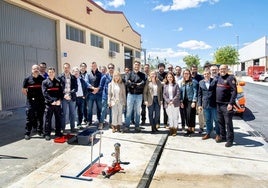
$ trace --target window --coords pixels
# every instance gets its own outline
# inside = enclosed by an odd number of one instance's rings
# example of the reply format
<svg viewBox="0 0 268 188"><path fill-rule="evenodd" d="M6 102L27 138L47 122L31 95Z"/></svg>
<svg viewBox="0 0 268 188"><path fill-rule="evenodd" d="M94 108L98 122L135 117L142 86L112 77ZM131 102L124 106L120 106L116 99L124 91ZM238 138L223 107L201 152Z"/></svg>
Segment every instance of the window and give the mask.
<svg viewBox="0 0 268 188"><path fill-rule="evenodd" d="M141 58L141 52L139 51L135 51L135 58Z"/></svg>
<svg viewBox="0 0 268 188"><path fill-rule="evenodd" d="M119 53L120 52L119 48L119 44L111 41L109 43L109 50L112 51Z"/></svg>
<svg viewBox="0 0 268 188"><path fill-rule="evenodd" d="M73 40L71 41L76 41L81 43L85 43L84 31L81 30L68 25L66 25L66 39Z"/></svg>
<svg viewBox="0 0 268 188"><path fill-rule="evenodd" d="M91 46L100 47L98 48L103 48L103 37L98 36L94 34L91 34L90 38L91 40Z"/></svg>

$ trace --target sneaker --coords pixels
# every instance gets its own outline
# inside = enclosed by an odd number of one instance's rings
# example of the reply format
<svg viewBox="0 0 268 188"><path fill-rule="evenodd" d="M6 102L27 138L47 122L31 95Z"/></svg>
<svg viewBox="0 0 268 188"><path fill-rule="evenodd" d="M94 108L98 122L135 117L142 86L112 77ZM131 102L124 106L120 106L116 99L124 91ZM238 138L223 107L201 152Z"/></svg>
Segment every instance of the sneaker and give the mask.
<svg viewBox="0 0 268 188"><path fill-rule="evenodd" d="M199 130L199 134L202 134L204 130L205 129L201 128Z"/></svg>
<svg viewBox="0 0 268 188"><path fill-rule="evenodd" d="M99 123L98 129L101 130L103 129L103 123Z"/></svg>
<svg viewBox="0 0 268 188"><path fill-rule="evenodd" d="M140 131L141 133L141 128L140 127L136 127L135 130L135 131L139 133Z"/></svg>
<svg viewBox="0 0 268 188"><path fill-rule="evenodd" d="M45 135L45 140L49 141L51 138L48 134L46 137Z"/></svg>
<svg viewBox="0 0 268 188"><path fill-rule="evenodd" d="M129 132L129 128L128 127L125 127L122 129L122 133L128 133Z"/></svg>
<svg viewBox="0 0 268 188"><path fill-rule="evenodd" d="M191 135L193 132L189 130L187 130L187 131L184 135L184 136L188 137L186 136L191 137Z"/></svg>
<svg viewBox="0 0 268 188"><path fill-rule="evenodd" d="M233 146L233 142L231 141L227 141L225 145L225 147L232 147Z"/></svg>
<svg viewBox="0 0 268 188"><path fill-rule="evenodd" d="M78 124L77 127L77 129L82 130L83 128L81 124Z"/></svg>
<svg viewBox="0 0 268 188"><path fill-rule="evenodd" d="M209 139L211 137L209 136L211 135L207 134L203 136L202 139L203 140Z"/></svg>
<svg viewBox="0 0 268 188"><path fill-rule="evenodd" d="M24 139L25 137L25 140L30 140L30 136L29 135L25 135Z"/></svg>
<svg viewBox="0 0 268 188"><path fill-rule="evenodd" d="M38 131L38 133L37 134L42 137L44 137L44 135L42 131Z"/></svg>

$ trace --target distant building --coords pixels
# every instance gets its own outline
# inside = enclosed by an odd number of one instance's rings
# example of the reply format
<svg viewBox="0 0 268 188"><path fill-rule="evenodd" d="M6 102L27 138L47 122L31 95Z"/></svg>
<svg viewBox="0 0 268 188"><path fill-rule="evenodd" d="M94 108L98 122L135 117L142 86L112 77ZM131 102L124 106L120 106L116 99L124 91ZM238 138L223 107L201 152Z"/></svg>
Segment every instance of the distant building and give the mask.
<svg viewBox="0 0 268 188"><path fill-rule="evenodd" d="M105 10L91 0L57 0L53 1L47 0L1 0L0 3L0 100L0 110L9 109L25 105L25 97L21 93L23 78L30 73L32 65L46 62L48 66L53 66L57 68L58 72L61 72L63 63L68 62L73 66L77 66L83 62L89 64L94 61L100 66L113 62L118 70L123 71L125 67L132 67L134 60L140 60L141 56L141 38L140 34L133 30L125 16L122 12Z"/></svg>
<svg viewBox="0 0 268 188"><path fill-rule="evenodd" d="M239 64L234 66L233 65L233 70L236 71L245 71L247 72L249 66L265 66L267 71L268 67L268 46L267 37L265 36L263 37L259 39L240 49L239 50Z"/></svg>

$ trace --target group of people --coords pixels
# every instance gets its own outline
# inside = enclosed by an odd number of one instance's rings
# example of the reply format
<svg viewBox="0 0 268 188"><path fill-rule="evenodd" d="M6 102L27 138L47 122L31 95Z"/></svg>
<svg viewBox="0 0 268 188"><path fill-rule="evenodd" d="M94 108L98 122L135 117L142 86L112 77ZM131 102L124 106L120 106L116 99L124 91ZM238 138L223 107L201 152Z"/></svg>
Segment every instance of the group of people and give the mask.
<svg viewBox="0 0 268 188"><path fill-rule="evenodd" d="M228 74L228 65L220 65L219 70L217 65L204 67L203 75L198 74L197 67L193 66L189 69L182 70L181 66L176 66L174 71L172 65L168 65L168 72L164 63L159 63L157 70L150 71L150 64L145 64L141 72L141 62L135 61L133 65L133 69L125 68L125 73L122 77L119 71L115 71L115 65L110 63L107 67L103 66L100 73L96 62L92 62L88 72L86 63L81 63L79 67L73 67L68 63L64 63L63 68L63 73L56 77L55 72L55 68L49 66L47 74L45 71L46 64L32 65L32 74L24 79L22 91L27 97L27 115L25 139L29 140L32 129L37 129L38 134L44 136L46 140L50 140L52 129L51 120L54 113L55 119L55 136L61 136L65 129L69 120L71 132L76 132L75 123L77 116L77 129L83 128L82 123L91 126L93 122L93 105L96 104L96 108L98 124L98 129L103 129L108 111L109 113L109 124L113 132L122 132L126 133L130 131L130 125L134 124L136 132L141 132L140 125L145 124L146 118L146 108L148 111L149 123L151 127L151 132L156 133L160 126L160 113L163 113L163 120L164 126L168 128L171 135L176 136L180 123L185 136L190 136L195 132L196 122L196 114L198 114L199 122L199 133L203 133L206 124L206 134L201 138L204 140L210 138L214 128L216 133L216 142L221 142L226 141L225 147L229 147L233 145L234 136L232 118L236 95L236 80L233 76ZM123 113L125 118L123 123ZM43 127L43 117L45 124ZM215 125L213 129L213 121Z"/></svg>

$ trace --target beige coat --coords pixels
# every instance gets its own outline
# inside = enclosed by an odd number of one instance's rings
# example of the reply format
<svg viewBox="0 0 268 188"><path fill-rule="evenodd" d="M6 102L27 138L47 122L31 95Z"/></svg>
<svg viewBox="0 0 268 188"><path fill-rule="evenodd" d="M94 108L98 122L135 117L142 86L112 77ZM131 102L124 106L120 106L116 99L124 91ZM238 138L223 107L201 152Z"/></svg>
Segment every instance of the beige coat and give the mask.
<svg viewBox="0 0 268 188"><path fill-rule="evenodd" d="M114 84L116 84L112 81L113 82L109 83L108 88L108 100L107 102L109 106L112 106L118 102L123 105L126 105L126 92L124 83L120 83L119 86L120 90L119 97L119 101L115 98L114 93L115 93L114 88Z"/></svg>
<svg viewBox="0 0 268 188"><path fill-rule="evenodd" d="M151 82L147 80L144 90L143 95L144 98L144 102L148 101L148 106L151 106L153 102L153 87L152 82ZM158 99L158 103L160 106L163 100L162 85L160 81L158 79L157 81L157 93Z"/></svg>

